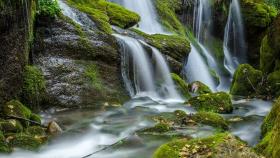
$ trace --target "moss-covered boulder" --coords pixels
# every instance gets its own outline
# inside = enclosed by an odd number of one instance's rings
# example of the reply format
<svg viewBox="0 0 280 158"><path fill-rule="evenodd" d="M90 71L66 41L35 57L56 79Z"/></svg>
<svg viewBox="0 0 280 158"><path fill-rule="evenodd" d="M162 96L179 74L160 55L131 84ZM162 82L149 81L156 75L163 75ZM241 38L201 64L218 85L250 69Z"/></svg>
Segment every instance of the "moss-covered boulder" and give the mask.
<svg viewBox="0 0 280 158"><path fill-rule="evenodd" d="M35 136L28 134L23 133L19 133L17 134L16 134L9 136L9 146L12 146L14 148L19 148L29 150L35 150L39 149L40 146L44 143L45 143L45 139L40 138L42 137Z"/></svg>
<svg viewBox="0 0 280 158"><path fill-rule="evenodd" d="M274 96L280 96L280 70L278 71L276 71L269 74L267 80L268 80L269 92Z"/></svg>
<svg viewBox="0 0 280 158"><path fill-rule="evenodd" d="M271 47L268 41L268 36L265 36L262 41L260 51L260 69L264 72L270 72L274 70L275 64L275 58L277 61L277 59L274 53L275 53L273 49Z"/></svg>
<svg viewBox="0 0 280 158"><path fill-rule="evenodd" d="M227 122L223 117L216 113L210 112L206 112L200 111L202 112L199 112L192 116L192 119L196 122L202 124L208 125L213 127L218 128L222 130L227 130L229 127Z"/></svg>
<svg viewBox="0 0 280 158"><path fill-rule="evenodd" d="M7 119L9 120L4 120L0 121L0 130L4 132L5 133L11 133L15 132L13 133L21 132L23 131L23 127L19 121L15 119Z"/></svg>
<svg viewBox="0 0 280 158"><path fill-rule="evenodd" d="M7 143L2 131L0 131L0 152L4 153L8 153L11 152L11 148L7 145L9 144Z"/></svg>
<svg viewBox="0 0 280 158"><path fill-rule="evenodd" d="M185 80L184 80L178 75L174 73L171 74L173 80L175 83L178 91L180 91L182 95L186 98L190 98L191 96L190 92L189 94L188 83L187 84Z"/></svg>
<svg viewBox="0 0 280 158"><path fill-rule="evenodd" d="M280 98L278 98L278 99L274 104L272 109L268 116L266 116L266 117L263 124L262 125L262 134L263 138L260 143L256 146L256 151L257 151L267 157L272 158L278 158L280 153L280 146L279 148L280 138L280 114L279 116L280 110Z"/></svg>
<svg viewBox="0 0 280 158"><path fill-rule="evenodd" d="M38 108L43 101L45 98L46 100L46 85L44 77L42 71L40 70L35 66L26 66L25 69L23 77L24 81L23 89L22 94L23 98L25 103L29 105L33 108Z"/></svg>
<svg viewBox="0 0 280 158"><path fill-rule="evenodd" d="M112 33L111 24L114 25L118 26L122 28L128 28L136 24L140 21L140 16L134 12L130 11L119 5L111 2L109 2L106 0L67 0L67 1L71 6L75 7L81 11L86 13L91 16L92 20L95 21L99 28L103 31L108 33Z"/></svg>
<svg viewBox="0 0 280 158"><path fill-rule="evenodd" d="M228 113L232 112L233 108L230 95L224 92L220 92L216 93L211 93L203 94L199 96L191 98L187 103L191 106L192 106L199 111L206 111L220 113Z"/></svg>
<svg viewBox="0 0 280 158"><path fill-rule="evenodd" d="M184 157L188 158L193 157L202 157L200 158L207 157L236 157L240 157L261 158L257 154L252 151L247 145L235 137L227 133L220 133L206 138L196 139L176 139L159 147L155 152L153 155L153 158L180 158Z"/></svg>
<svg viewBox="0 0 280 158"><path fill-rule="evenodd" d="M140 132L143 133L164 133L169 131L173 129L168 123L157 123L155 126L141 130Z"/></svg>
<svg viewBox="0 0 280 158"><path fill-rule="evenodd" d="M17 100L13 100L8 102L3 106L3 112L4 116L10 117L14 117L13 116L25 119L29 119L32 113L30 110L19 101Z"/></svg>
<svg viewBox="0 0 280 158"><path fill-rule="evenodd" d="M243 65L239 65L235 72L230 90L230 93L234 95L247 96L253 96L261 94L263 92L261 92L264 88L261 89L261 87L263 80L263 73L260 71L255 69L251 66L248 64L241 64Z"/></svg>
<svg viewBox="0 0 280 158"><path fill-rule="evenodd" d="M190 92L195 94L198 95L209 93L212 93L212 91L208 86L203 83L199 81L195 81L190 84L189 85L189 90Z"/></svg>

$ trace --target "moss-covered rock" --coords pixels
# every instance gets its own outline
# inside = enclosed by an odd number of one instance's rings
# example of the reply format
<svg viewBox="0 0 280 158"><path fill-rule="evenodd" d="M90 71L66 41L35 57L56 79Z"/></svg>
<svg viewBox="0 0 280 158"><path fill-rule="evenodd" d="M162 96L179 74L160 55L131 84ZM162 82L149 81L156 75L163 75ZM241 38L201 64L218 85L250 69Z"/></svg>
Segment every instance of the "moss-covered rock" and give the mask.
<svg viewBox="0 0 280 158"><path fill-rule="evenodd" d="M232 112L233 108L230 95L224 92L219 92L217 93L211 93L203 94L199 96L191 98L187 103L189 104L199 111L206 111L220 113L228 113Z"/></svg>
<svg viewBox="0 0 280 158"><path fill-rule="evenodd" d="M11 152L11 148L9 147L7 142L6 141L2 131L0 131L0 152L7 153Z"/></svg>
<svg viewBox="0 0 280 158"><path fill-rule="evenodd" d="M26 103L33 108L35 108L39 106L46 97L46 85L44 77L42 71L40 70L35 66L29 66L29 65L25 67L24 75L23 76L24 82L22 95L25 103Z"/></svg>
<svg viewBox="0 0 280 158"><path fill-rule="evenodd" d="M195 94L198 95L209 93L212 93L211 89L206 85L203 83L199 81L195 81L190 84L189 85L189 90L190 92Z"/></svg>
<svg viewBox="0 0 280 158"><path fill-rule="evenodd" d="M253 96L261 94L262 92L261 86L263 81L263 73L260 71L255 69L251 66L248 64L241 64L243 65L239 65L235 72L230 90L230 93L234 95L247 96Z"/></svg>
<svg viewBox="0 0 280 158"><path fill-rule="evenodd" d="M8 102L3 106L3 112L4 116L11 117L9 116L13 116L25 119L29 119L32 113L29 109L20 102L17 100L13 100Z"/></svg>
<svg viewBox="0 0 280 158"><path fill-rule="evenodd" d="M137 14L133 12L128 10L117 4L110 2L106 0L67 0L67 1L71 6L75 7L81 11L86 13L90 15L92 19L96 22L99 28L103 31L108 33L112 33L112 30L110 24L118 26L122 28L128 28L136 24L140 21L140 16Z"/></svg>
<svg viewBox="0 0 280 158"><path fill-rule="evenodd" d="M187 84L185 80L184 80L178 75L174 73L171 74L171 75L174 82L175 82L177 89L178 90L180 91L182 95L186 98L190 98L191 96L191 95L188 88L188 82Z"/></svg>
<svg viewBox="0 0 280 158"><path fill-rule="evenodd" d="M280 139L280 115L279 116L280 110L280 98L278 98L278 99L274 104L272 109L268 116L266 116L266 117L263 124L262 125L262 130L263 138L260 143L256 146L256 151L257 151L267 157L272 158L278 158L280 153L279 141Z"/></svg>
<svg viewBox="0 0 280 158"><path fill-rule="evenodd" d="M142 36L147 43L155 47L161 52L171 57L180 62L184 62L183 61L191 51L190 42L185 38L181 36L175 35L170 35L156 34L150 35L140 31L140 30L133 29L133 31L137 33L138 35Z"/></svg>
<svg viewBox="0 0 280 158"><path fill-rule="evenodd" d="M41 119L40 115L32 113L33 114L31 114L29 119L32 121L36 122L37 124L41 124ZM32 123L31 122L31 124L32 124Z"/></svg>
<svg viewBox="0 0 280 158"><path fill-rule="evenodd" d="M172 130L172 129L168 123L158 123L153 127L147 128L143 130L139 131L142 133L164 133L169 131Z"/></svg>
<svg viewBox="0 0 280 158"><path fill-rule="evenodd" d="M276 58L275 57L274 52L270 45L269 46L268 40L268 36L265 36L262 41L260 51L260 69L264 72L270 72L274 70L275 64L275 59L278 59Z"/></svg>
<svg viewBox="0 0 280 158"><path fill-rule="evenodd" d="M157 5L155 5L160 18L162 24L170 31L178 34L184 36L186 35L184 26L182 24L178 18L176 14L177 11L181 9L180 8L182 4L181 0L156 0L155 3Z"/></svg>
<svg viewBox="0 0 280 158"><path fill-rule="evenodd" d="M35 150L39 149L39 147L46 141L40 137L34 136L27 134L23 133L19 133L17 134L11 135L9 139L9 145L13 147L14 148L20 148L28 150Z"/></svg>
<svg viewBox="0 0 280 158"><path fill-rule="evenodd" d="M274 96L280 96L280 70L278 71L276 71L269 74L267 80L268 80L268 84L270 93Z"/></svg>
<svg viewBox="0 0 280 158"><path fill-rule="evenodd" d="M259 156L252 151L246 144L242 142L238 139L231 135L227 133L220 133L206 138L196 139L177 139L163 145L158 148L155 152L153 156L153 158L168 158L197 157L201 158L206 157L225 157L232 158L241 157L260 158L260 156Z"/></svg>
<svg viewBox="0 0 280 158"><path fill-rule="evenodd" d="M212 126L213 127L218 128L223 130L227 130L229 127L227 122L223 117L216 113L210 112L199 112L197 113L192 117L195 122L203 124Z"/></svg>
<svg viewBox="0 0 280 158"><path fill-rule="evenodd" d="M23 127L19 121L14 119L10 119L6 120L0 121L0 127L1 131L3 131L5 133L11 133L15 132L13 133L21 132L23 131Z"/></svg>
<svg viewBox="0 0 280 158"><path fill-rule="evenodd" d="M25 129L25 131L26 133L34 136L46 136L46 134L45 129L40 126L31 126Z"/></svg>

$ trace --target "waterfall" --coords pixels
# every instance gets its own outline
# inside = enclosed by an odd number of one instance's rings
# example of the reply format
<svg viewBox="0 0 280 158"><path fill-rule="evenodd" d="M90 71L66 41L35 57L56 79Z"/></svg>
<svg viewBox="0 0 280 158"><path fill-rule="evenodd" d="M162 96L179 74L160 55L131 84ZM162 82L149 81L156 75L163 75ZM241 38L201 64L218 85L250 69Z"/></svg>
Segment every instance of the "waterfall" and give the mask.
<svg viewBox="0 0 280 158"><path fill-rule="evenodd" d="M215 59L210 52L204 45L207 41L206 37L207 37L211 28L211 8L208 0L196 0L195 4L194 9L193 28L196 39L196 41L193 41L191 53L190 54L188 60L185 65L184 72L190 82L195 81L200 81L208 85L212 90L216 90L216 85L213 77L210 72L210 67L212 70L219 71L218 67Z"/></svg>
<svg viewBox="0 0 280 158"><path fill-rule="evenodd" d="M139 29L149 34L159 33L163 34L167 34L167 33L162 26L158 20L158 16L155 8L152 1L150 0L111 0L123 6L128 9L133 11L139 14L141 18L141 20L139 23Z"/></svg>
<svg viewBox="0 0 280 158"><path fill-rule="evenodd" d="M243 22L240 10L240 8L238 0L232 0L231 5L230 3L229 15L227 21L226 28L225 26L224 41L223 47L224 51L224 67L229 71L232 76L234 72L239 63L244 63L246 60L246 48L244 30Z"/></svg>
<svg viewBox="0 0 280 158"><path fill-rule="evenodd" d="M184 70L187 75L187 77L188 81L192 82L193 81L198 81L202 82L207 85L208 85L213 91L216 87L215 83L208 69L208 65L205 62L203 58L200 54L198 50L192 45L191 46L191 52L189 55L188 60L185 67L185 70Z"/></svg>
<svg viewBox="0 0 280 158"><path fill-rule="evenodd" d="M169 99L182 100L176 89L172 79L170 75L170 71L167 64L165 60L159 51L155 48L150 46L146 43L133 38L117 34L113 35L119 39L122 44L121 49L122 47L122 61L121 65L122 69L122 76L124 79L126 87L132 97L145 96L157 99ZM150 49L152 53L152 58L149 58L149 55L144 46ZM153 65L152 59L155 64Z"/></svg>

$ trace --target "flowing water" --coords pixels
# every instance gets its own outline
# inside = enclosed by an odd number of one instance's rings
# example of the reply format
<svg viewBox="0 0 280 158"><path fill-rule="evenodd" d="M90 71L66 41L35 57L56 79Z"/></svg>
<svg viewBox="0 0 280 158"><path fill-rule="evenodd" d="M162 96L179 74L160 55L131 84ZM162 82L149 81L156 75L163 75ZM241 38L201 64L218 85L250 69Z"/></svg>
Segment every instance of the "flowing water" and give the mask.
<svg viewBox="0 0 280 158"><path fill-rule="evenodd" d="M230 5L229 14L227 22L225 29L224 38L224 42L223 46L224 50L224 57L225 55L224 61L224 65L225 67L230 73L232 76L239 63L245 63L246 59L246 48L244 30L243 22L239 4L239 0L232 0L231 4Z"/></svg>

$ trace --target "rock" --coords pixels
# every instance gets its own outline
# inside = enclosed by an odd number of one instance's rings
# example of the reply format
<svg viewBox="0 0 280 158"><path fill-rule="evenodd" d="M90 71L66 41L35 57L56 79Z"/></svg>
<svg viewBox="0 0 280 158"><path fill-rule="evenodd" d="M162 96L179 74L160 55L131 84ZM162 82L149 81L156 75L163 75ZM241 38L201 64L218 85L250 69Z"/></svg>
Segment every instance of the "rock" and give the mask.
<svg viewBox="0 0 280 158"><path fill-rule="evenodd" d="M232 112L233 108L230 95L224 92L219 92L217 93L209 93L200 95L196 97L191 98L187 103L189 104L199 111L206 111L220 113L228 113Z"/></svg>
<svg viewBox="0 0 280 158"><path fill-rule="evenodd" d="M168 123L158 123L153 127L147 128L143 130L142 130L139 132L146 133L164 133L169 131L172 130L172 129Z"/></svg>
<svg viewBox="0 0 280 158"><path fill-rule="evenodd" d="M219 133L209 137L198 139L200 138L194 139L176 139L161 146L157 149L153 155L153 158L180 158L185 157L183 158L200 157L217 157L217 158L221 157L226 158L224 157L230 158L243 157L258 158L262 158L259 156L250 149L246 144L242 142L237 138L233 136L228 133Z"/></svg>
<svg viewBox="0 0 280 158"><path fill-rule="evenodd" d="M10 117L8 116L13 116L25 119L29 119L32 113L29 109L20 102L17 100L12 100L8 102L3 106L3 113L4 115Z"/></svg>
<svg viewBox="0 0 280 158"><path fill-rule="evenodd" d="M228 130L229 128L229 126L227 122L223 117L216 113L210 112L199 112L197 113L191 117L195 122L207 125L211 125L210 126L224 130Z"/></svg>
<svg viewBox="0 0 280 158"><path fill-rule="evenodd" d="M280 96L280 70L273 72L268 75L268 85L270 89L269 89L271 94L274 96Z"/></svg>
<svg viewBox="0 0 280 158"><path fill-rule="evenodd" d="M62 133L63 131L60 127L55 121L52 121L48 124L47 131L50 135L58 135Z"/></svg>
<svg viewBox="0 0 280 158"><path fill-rule="evenodd" d="M29 126L31 127L27 127L25 130L25 132L31 135L36 136L42 136L40 137L46 136L46 132L44 128L40 126Z"/></svg>
<svg viewBox="0 0 280 158"><path fill-rule="evenodd" d="M0 127L1 131L3 131L5 133L16 133L21 132L23 131L23 127L19 121L14 119L10 119L6 120L0 121Z"/></svg>
<svg viewBox="0 0 280 158"><path fill-rule="evenodd" d="M278 98L275 103L274 103L270 113L267 115L263 123L261 128L262 130L262 134L263 138L260 143L256 146L256 151L262 154L266 157L273 158L278 158L280 153L279 143L280 137L280 123L279 125L280 119L280 98Z"/></svg>
<svg viewBox="0 0 280 158"><path fill-rule="evenodd" d="M16 134L9 136L9 146L12 146L14 148L20 148L28 150L36 150L45 142L41 140L43 139L42 138L30 135L23 133L18 133L20 134Z"/></svg>
<svg viewBox="0 0 280 158"><path fill-rule="evenodd" d="M241 64L243 65L239 65L235 72L230 90L230 93L233 95L248 96L254 96L262 94L262 91L265 89L262 87L263 77L263 73L259 70L254 69L253 67L248 64Z"/></svg>
<svg viewBox="0 0 280 158"><path fill-rule="evenodd" d="M182 96L184 96L186 98L190 98L191 96L191 94L189 92L188 85L185 80L184 80L178 75L174 73L172 73L171 76L173 80L175 83L176 87L179 92L181 92Z"/></svg>
<svg viewBox="0 0 280 158"><path fill-rule="evenodd" d="M249 62L255 65L259 64L255 61L259 61L259 52L261 43L267 29L270 26L277 14L277 10L273 7L266 4L265 2L257 0L241 0L240 3L242 14L244 21L244 26L246 26L245 31L246 29L246 34L248 45L248 50L250 50L248 55L249 59Z"/></svg>
<svg viewBox="0 0 280 158"><path fill-rule="evenodd" d="M197 95L209 93L212 93L211 89L206 85L203 83L199 81L194 81L196 82L192 82L189 86L189 90L190 92L195 94Z"/></svg>

